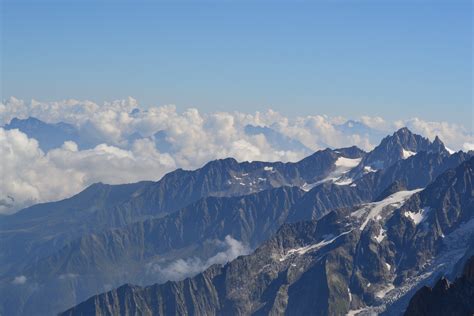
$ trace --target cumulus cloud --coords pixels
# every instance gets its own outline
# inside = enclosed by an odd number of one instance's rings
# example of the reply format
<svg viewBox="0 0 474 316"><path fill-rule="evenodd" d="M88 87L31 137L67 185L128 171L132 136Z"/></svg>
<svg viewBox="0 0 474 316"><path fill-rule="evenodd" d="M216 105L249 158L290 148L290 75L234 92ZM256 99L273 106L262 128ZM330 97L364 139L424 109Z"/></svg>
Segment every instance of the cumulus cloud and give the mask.
<svg viewBox="0 0 474 316"><path fill-rule="evenodd" d="M474 143L467 143L467 142L463 144L463 150L466 151L472 151L470 150L474 151Z"/></svg>
<svg viewBox="0 0 474 316"><path fill-rule="evenodd" d="M18 276L17 276L13 279L12 284L17 285L21 285L25 284L27 280L26 276L22 275Z"/></svg>
<svg viewBox="0 0 474 316"><path fill-rule="evenodd" d="M364 115L360 117L360 121L367 126L374 129L381 130L385 130L389 131L391 127L389 122L385 121L383 118L376 116L375 117L367 116Z"/></svg>
<svg viewBox="0 0 474 316"><path fill-rule="evenodd" d="M406 126L414 132L418 133L427 137L433 139L438 135L446 145L455 150L465 149L465 144L472 143L474 139L473 131L469 131L464 127L460 125L446 122L433 122L427 121L417 118L413 118L408 120L395 122L395 126L398 127Z"/></svg>
<svg viewBox="0 0 474 316"><path fill-rule="evenodd" d="M192 107L179 113L174 105L142 107L132 98L99 104L90 101L68 100L53 102L42 102L34 100L27 102L12 97L0 104L0 127L9 122L13 118L35 117L48 123L66 122L72 124L81 135L94 136L96 147L84 149L70 139L61 146L44 153L33 135L27 135L17 130L7 130L0 128L0 213L9 213L34 203L55 200L73 195L94 182L125 183L143 180L157 180L174 168L195 169L214 159L233 157L240 161L296 161L305 157L309 152L328 147L340 147L356 145L368 151L379 142L381 137L405 125L414 131L432 139L437 135L453 150L471 150L474 143L473 133L461 126L444 122L430 122L417 118L391 122L379 117L363 116L346 124L347 118L316 115L290 118L270 109L264 112L248 113L234 112L202 113ZM284 139L290 139L303 145L298 147L279 147L283 142L270 141L264 133L246 133L246 125L269 127L273 130L272 138L279 134Z"/></svg>
<svg viewBox="0 0 474 316"><path fill-rule="evenodd" d="M158 263L152 263L147 265L147 273L152 274L163 282L168 280L173 281L178 281L195 275L203 271L212 265L217 264L224 264L233 260L239 256L249 254L251 249L229 235L227 235L223 241L217 241L219 247L224 249L213 256L204 261L200 258L194 257L186 259L179 259L171 263L164 266Z"/></svg>
<svg viewBox="0 0 474 316"><path fill-rule="evenodd" d="M65 142L63 146L45 153L40 149L36 140L28 137L17 129L7 131L0 127L0 173L1 177L0 186L1 197L0 212L7 213L35 203L54 200L67 197L78 192L90 184L100 181L115 184L133 182L145 179L157 179L170 170L175 169L176 165L169 154L162 154L158 152L151 141L146 139L137 140L129 151L105 144L99 145L92 149L79 151L75 142Z"/></svg>

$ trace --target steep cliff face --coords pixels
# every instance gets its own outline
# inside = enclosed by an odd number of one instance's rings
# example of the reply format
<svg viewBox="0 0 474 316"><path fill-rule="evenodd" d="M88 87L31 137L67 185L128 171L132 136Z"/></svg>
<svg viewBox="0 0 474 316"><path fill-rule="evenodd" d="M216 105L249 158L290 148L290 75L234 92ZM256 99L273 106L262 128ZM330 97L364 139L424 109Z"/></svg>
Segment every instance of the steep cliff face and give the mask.
<svg viewBox="0 0 474 316"><path fill-rule="evenodd" d="M344 286L333 279L327 279L330 274L333 278L342 273L344 280L348 278L350 271L331 273L335 263L351 257L341 247L346 239L350 239L350 230L338 221L336 214L330 214L319 222L308 222L282 226L276 236L255 251L252 255L240 257L225 266L214 266L195 277L177 282L168 282L164 284L145 287L125 285L115 290L94 297L64 313L64 315L86 315L92 311L98 315L138 315L142 313L150 315L192 314L197 315L227 315L270 314L279 312L313 314L315 310L320 310L324 314L336 315L341 311L348 308L348 304L344 303L345 307L338 304L344 302L335 294ZM334 236L326 234L330 231L339 234ZM339 302L328 303L329 298L334 299ZM317 259L316 255L322 255L323 259ZM327 255L333 249L335 254Z"/></svg>
<svg viewBox="0 0 474 316"><path fill-rule="evenodd" d="M127 285L116 290L95 296L64 313L64 315L85 315L92 310L101 315L138 315L142 311L151 315L186 314L209 315L271 315L275 314L338 315L364 313L383 313L395 315L405 311L412 290L433 280L429 277L451 271L456 261L468 251L469 240L474 237L472 205L474 200L472 182L474 158L446 172L424 190L399 191L381 200L350 209L342 209L331 212L317 220L283 225L274 236L250 255L240 257L223 266L214 266L192 278L181 281L142 287ZM439 218L450 218L449 225L440 225ZM467 268L465 275L472 277L471 268ZM424 214L422 210L429 207L431 212ZM428 254L432 256L432 260L426 261ZM425 259L425 266L418 264ZM458 201L449 204L447 200Z"/></svg>
<svg viewBox="0 0 474 316"><path fill-rule="evenodd" d="M471 257L466 264L462 276L458 278L451 284L446 278L441 278L433 288L425 286L418 291L413 297L404 315L407 316L434 316L441 315L466 316L474 314L474 257Z"/></svg>
<svg viewBox="0 0 474 316"><path fill-rule="evenodd" d="M385 137L377 147L362 158L361 164L351 171L349 175L354 178L358 178L368 172L385 169L396 163L396 162L410 157L420 152L441 152L448 153L440 139L436 138L434 142L430 142L427 138L414 134L407 128L401 128L392 135Z"/></svg>

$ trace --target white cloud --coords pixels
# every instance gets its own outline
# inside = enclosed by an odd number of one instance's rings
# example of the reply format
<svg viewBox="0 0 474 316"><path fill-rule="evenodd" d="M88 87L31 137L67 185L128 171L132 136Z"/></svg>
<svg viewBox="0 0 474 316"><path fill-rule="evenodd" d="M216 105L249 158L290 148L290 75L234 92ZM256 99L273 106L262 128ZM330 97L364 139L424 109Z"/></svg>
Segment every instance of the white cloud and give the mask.
<svg viewBox="0 0 474 316"><path fill-rule="evenodd" d="M18 276L16 276L12 282L12 284L19 285L25 284L27 280L26 276L22 275Z"/></svg>
<svg viewBox="0 0 474 316"><path fill-rule="evenodd" d="M373 117L369 116L360 116L360 121L369 127L374 129L381 130L385 130L389 131L391 128L390 123L386 121L382 118L377 116Z"/></svg>
<svg viewBox="0 0 474 316"><path fill-rule="evenodd" d="M212 265L217 264L224 264L233 260L239 256L249 254L251 249L229 235L227 235L223 241L217 241L217 246L224 249L213 256L204 261L199 258L195 257L184 259L179 259L165 266L157 262L151 263L147 265L147 272L153 275L162 281L176 281L186 279L184 278L193 276L203 271Z"/></svg>
<svg viewBox="0 0 474 316"><path fill-rule="evenodd" d="M415 118L399 122L398 125L406 126L414 132L418 133L432 139L434 139L438 135L444 143L449 147L456 150L464 149L464 143L474 143L474 138L473 131L469 131L461 125L444 122L435 122L425 121L418 118Z"/></svg>
<svg viewBox="0 0 474 316"><path fill-rule="evenodd" d="M463 144L463 150L465 151L469 151L473 150L474 152L474 143L469 143L467 142Z"/></svg>
<svg viewBox="0 0 474 316"><path fill-rule="evenodd" d="M0 173L1 177L0 186L0 202L0 212L7 213L35 203L54 200L67 197L78 192L90 184L100 181L113 184L133 182L145 179L159 179L164 173L176 168L173 158L168 154L162 154L158 152L151 141L147 139L136 140L130 150L126 150L105 144L99 145L93 149L80 151L74 142L65 142L63 146L45 153L39 149L37 141L28 137L23 133L17 130L5 130L0 127Z"/></svg>
<svg viewBox="0 0 474 316"><path fill-rule="evenodd" d="M28 103L12 97L0 105L0 125L7 123L13 118L36 117L46 122L53 123L62 121L73 124L79 131L93 134L102 144L88 150L80 150L75 142L68 141L58 148L43 153L35 140L18 131L0 129L0 177L0 212L10 212L31 204L64 198L78 192L93 182L122 183L144 180L158 180L163 174L176 168L195 169L214 159L233 157L239 160L296 161L307 155L308 151L273 147L264 134L249 135L244 132L247 124L270 127L281 135L298 141L313 151L327 147L340 147L356 145L368 151L378 143L380 135L387 134L400 127L407 126L415 132L433 138L438 134L449 148L456 150L473 148L474 138L472 133L461 126L444 122L430 122L415 118L402 121L391 122L379 117L363 116L358 120L366 126L361 133L356 130L343 131L338 126L347 120L342 117L331 117L324 115L317 115L289 118L273 110L251 114L238 112L224 112L204 114L193 108L178 113L174 105L143 108L132 98L110 102L99 105L91 101L67 100L55 102L40 102L34 100ZM153 135L159 131L163 131L170 148L169 152L160 152L155 145ZM129 138L133 134L142 135L141 139Z"/></svg>

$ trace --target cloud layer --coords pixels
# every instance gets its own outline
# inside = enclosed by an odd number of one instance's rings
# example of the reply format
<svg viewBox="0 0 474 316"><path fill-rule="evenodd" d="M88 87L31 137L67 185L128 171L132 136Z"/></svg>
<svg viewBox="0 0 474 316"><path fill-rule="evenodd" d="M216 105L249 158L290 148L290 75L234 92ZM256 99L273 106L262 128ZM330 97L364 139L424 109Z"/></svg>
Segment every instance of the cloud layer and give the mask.
<svg viewBox="0 0 474 316"><path fill-rule="evenodd" d="M147 273L151 274L162 282L170 280L171 281L178 281L195 275L205 270L209 267L215 264L224 264L233 260L239 256L249 254L250 250L247 246L243 244L229 235L227 235L223 241L216 241L218 248L223 249L206 260L195 257L184 259L179 259L166 265L163 265L159 263L151 263L147 265Z"/></svg>
<svg viewBox="0 0 474 316"><path fill-rule="evenodd" d="M402 126L407 126L414 131L432 139L437 135L453 150L474 148L474 139L472 132L461 126L444 122L428 122L418 118L412 118L402 121L391 122L379 117L362 116L351 122L345 118L322 115L289 118L271 110L261 113L224 112L204 114L192 108L179 113L174 106L140 107L133 98L100 104L88 101L69 100L54 102L23 101L12 97L0 105L0 126L7 124L14 118L35 117L47 123L67 122L71 124L82 134L93 135L98 146L82 150L72 141L67 141L59 147L45 152L33 135L28 136L18 130L6 130L0 127L0 213L10 213L31 204L65 198L98 181L112 184L132 182L143 180L157 180L164 174L177 168L194 169L213 159L233 157L239 160L296 161L316 150L327 147L339 147L355 145L367 150L373 148L383 136ZM269 127L258 132L248 133L248 125Z"/></svg>

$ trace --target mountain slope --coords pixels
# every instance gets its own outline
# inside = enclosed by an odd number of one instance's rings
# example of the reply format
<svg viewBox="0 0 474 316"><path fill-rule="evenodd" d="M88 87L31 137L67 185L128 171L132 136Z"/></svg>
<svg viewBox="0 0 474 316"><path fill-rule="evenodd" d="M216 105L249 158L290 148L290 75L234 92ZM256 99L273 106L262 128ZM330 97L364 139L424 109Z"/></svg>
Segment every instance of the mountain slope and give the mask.
<svg viewBox="0 0 474 316"><path fill-rule="evenodd" d="M425 286L418 291L413 297L404 315L407 316L427 316L450 315L457 316L470 315L474 314L474 257L471 257L464 267L463 275L452 283L443 278L439 280L433 288Z"/></svg>
<svg viewBox="0 0 474 316"><path fill-rule="evenodd" d="M396 209L448 168L456 167L470 157L464 153L449 154L440 141L428 142L425 148L409 158L398 157L392 165L375 172L363 172L359 178L352 179L348 176L354 169L360 167L368 154L355 147L320 151L296 163L238 162L233 159L215 160L194 171L175 170L157 182L145 182L139 185L124 185L118 192L116 186L96 185L69 200L29 208L0 222L2 267L0 280L2 292L9 293L2 300L0 313L12 315L24 313L57 312L91 295L128 282L144 285L194 275L212 263L228 261L214 258L233 258L245 248L257 248L284 223L313 219L326 221L333 215L334 221L351 228L350 241L342 242L336 253L344 254L344 260L334 256L333 249L325 247L321 256L330 256L329 267L307 257L317 248L307 247L314 244L335 245L333 238L344 232L336 228L320 236L314 230L294 232L301 242L277 253L279 258L304 251L302 258L319 267L316 273L327 279L326 268L341 276L336 283L326 282L331 292L323 291L318 307L335 313L342 311L341 306L353 308L388 305L376 294L392 284L403 284L422 268L405 252L418 250L426 256L439 253L442 247L429 247L412 250L410 245L422 233L406 234L409 223L396 221ZM348 304L340 299L348 287L353 300ZM432 235L426 244L436 244L439 235ZM174 273L185 267L191 274ZM452 228L455 232L461 224L454 220ZM419 136L406 137L424 144ZM388 142L399 149L400 141ZM173 269L174 277L162 276ZM465 202L458 205L464 215ZM235 303L238 309L253 310ZM340 266L342 262L355 268ZM53 303L48 297L58 298ZM240 250L232 251L234 245Z"/></svg>
<svg viewBox="0 0 474 316"><path fill-rule="evenodd" d="M416 134L413 134L408 128L404 127L395 132L393 135L385 137L378 146L373 149L369 154L364 157L358 167L351 170L348 176L355 179L360 178L363 174L372 172L386 168L393 165L398 161L408 158L420 152L444 152L449 155L449 153L437 136L432 143L428 139Z"/></svg>
<svg viewBox="0 0 474 316"><path fill-rule="evenodd" d="M102 285L116 286L131 281L147 284L155 282L163 282L175 277L185 277L199 272L206 268L207 262L223 261L217 257L231 256L230 251L239 251L231 247L252 248L271 236L285 220L288 210L295 201L302 196L303 192L297 188L283 187L241 197L209 197L192 204L184 209L164 217L134 223L119 229L108 230L95 234L86 235L68 244L53 255L31 262L24 268L15 270L15 274L27 278L29 282L37 284L38 288L25 291L22 295L16 293L15 298L3 297L4 313L11 315L19 309L28 314L40 311L46 313L52 309L57 312L104 289ZM179 264L189 265L190 272L172 270ZM9 284L1 288L2 292L8 293L16 286ZM47 297L56 297L56 302L49 301ZM7 306L15 306L15 310L10 310ZM228 245L223 246L224 239ZM10 304L5 304L8 298Z"/></svg>
<svg viewBox="0 0 474 316"><path fill-rule="evenodd" d="M145 287L126 285L107 293L95 296L64 313L64 315L84 315L93 309L100 315L123 313L127 315L189 313L204 315L215 314L268 314L277 313L319 315L341 315L350 311L355 314L356 310L397 315L404 310L413 290L431 281L432 277L440 273L449 272L458 258L462 257L468 247L468 240L474 236L474 231L468 227L474 220L472 204L474 199L472 182L474 163L474 158L442 174L424 190L404 191L395 193L380 201L367 204L352 210L341 210L324 215L320 220L283 225L274 237L265 243L250 255L241 257L224 266L215 266L190 279ZM432 207L431 215L421 221L408 212L415 212L414 206L423 208ZM453 209L458 210L448 226L441 225L442 231L439 235L439 217L454 213ZM417 260L402 260L412 254L417 258L425 258L427 252L434 258L420 266ZM447 200L458 201L456 205L445 204Z"/></svg>
<svg viewBox="0 0 474 316"><path fill-rule="evenodd" d="M227 314L248 314L254 312L264 313L267 309L277 308L281 302L273 297L277 292L281 292L282 300L287 295L281 287L285 288L289 292L293 291L287 283L296 284L304 282L305 276L288 261L282 260L280 256L276 257L276 253L283 254L285 249L304 243L319 243L326 238L324 232L328 230L341 232L340 240L346 238L344 227L334 222L335 216L329 217L319 223L311 222L282 227L276 237L262 246L251 256L240 257L231 263L223 267L213 266L198 276L178 282L168 282L162 285L152 286L143 288L127 285L103 295L94 297L79 306L68 311L63 315L83 315L92 310L98 311L97 315L116 314L125 311L127 315L148 314L186 314L190 313L198 315ZM316 264L302 261L301 265L310 270L310 274L324 274L324 264ZM291 294L291 299L288 303L295 312L302 308ZM323 293L324 288L315 293L305 292L313 297L314 307L324 303L316 299L319 292ZM301 230L307 233L301 234Z"/></svg>
<svg viewBox="0 0 474 316"><path fill-rule="evenodd" d="M204 197L211 196L239 196L283 186L301 186L305 183L317 181L325 177L336 168L335 163L343 155L349 159L360 159L364 152L354 147L335 151L329 150L319 151L296 163L238 162L232 158L213 161L194 171L177 170L166 175L157 182L143 182L136 184L113 186L99 184L93 185L72 198L57 202L40 204L23 210L15 214L3 217L0 226L1 241L0 259L5 263L0 272L5 273L11 267L36 257L40 258L63 246L67 242L84 234L108 228L121 227L133 222L152 217L159 217L176 211Z"/></svg>
<svg viewBox="0 0 474 316"><path fill-rule="evenodd" d="M360 178L344 185L329 182L316 186L307 193L294 207L288 220L293 222L310 218L316 219L322 216L332 209L337 208L350 207L358 204L370 202L379 199L383 194L387 194L387 190L396 183L409 190L425 187L439 175L448 169L456 167L464 161L470 158L468 154L461 152L452 155L442 152L421 152L407 159L397 161L394 165L376 172L367 173Z"/></svg>

